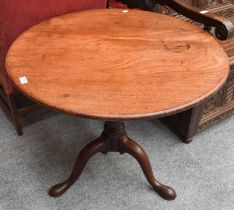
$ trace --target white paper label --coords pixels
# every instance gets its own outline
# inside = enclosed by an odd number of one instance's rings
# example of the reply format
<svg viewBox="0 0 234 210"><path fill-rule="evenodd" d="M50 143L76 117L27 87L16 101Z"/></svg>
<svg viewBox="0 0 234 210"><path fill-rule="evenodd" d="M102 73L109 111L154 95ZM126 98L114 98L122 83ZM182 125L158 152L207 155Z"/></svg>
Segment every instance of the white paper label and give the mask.
<svg viewBox="0 0 234 210"><path fill-rule="evenodd" d="M121 11L123 12L121 13L128 13L128 10L126 9Z"/></svg>
<svg viewBox="0 0 234 210"><path fill-rule="evenodd" d="M28 82L27 77L25 76L19 78L21 84L27 84Z"/></svg>
<svg viewBox="0 0 234 210"><path fill-rule="evenodd" d="M209 12L208 10L204 10L200 11L201 14L205 14Z"/></svg>

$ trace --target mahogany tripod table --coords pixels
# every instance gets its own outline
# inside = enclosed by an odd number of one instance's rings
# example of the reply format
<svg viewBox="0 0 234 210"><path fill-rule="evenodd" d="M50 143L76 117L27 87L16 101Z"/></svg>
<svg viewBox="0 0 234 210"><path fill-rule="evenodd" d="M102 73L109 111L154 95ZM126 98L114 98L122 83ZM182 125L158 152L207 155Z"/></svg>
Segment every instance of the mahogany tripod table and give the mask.
<svg viewBox="0 0 234 210"><path fill-rule="evenodd" d="M150 162L144 150L134 141L127 136L124 126L124 121L156 118L179 112L199 103L215 92L224 84L229 72L229 62L228 58L216 40L206 32L199 28L183 21L170 17L153 13L136 10L105 9L79 12L53 18L33 27L21 35L12 45L7 55L6 64L8 73L19 90L36 102L50 108L74 115L106 121L103 132L100 137L86 146L79 154L73 170L70 176L66 181L51 188L49 194L54 197L62 195L79 177L88 159L98 152L104 153L113 152L128 153L137 159L148 181L156 192L162 197L169 200L175 199L176 193L172 188L162 184L154 177Z"/></svg>

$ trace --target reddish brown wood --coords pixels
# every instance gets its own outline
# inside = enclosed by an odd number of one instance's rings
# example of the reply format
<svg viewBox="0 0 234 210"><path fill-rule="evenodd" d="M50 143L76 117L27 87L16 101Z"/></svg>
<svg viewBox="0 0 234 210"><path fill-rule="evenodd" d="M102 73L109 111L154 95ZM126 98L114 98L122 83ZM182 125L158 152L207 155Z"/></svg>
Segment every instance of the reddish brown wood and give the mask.
<svg viewBox="0 0 234 210"><path fill-rule="evenodd" d="M98 152L101 152L105 154L109 152L119 152L122 154L127 153L133 156L139 163L148 181L156 192L164 199L171 200L175 199L176 195L175 191L172 188L162 184L155 179L150 162L144 150L134 141L128 137L125 131L124 123L120 122L106 122L105 125L104 130L101 136L97 139L86 146L79 154L76 162L72 172L70 176L67 180L62 183L56 185L50 189L49 194L54 197L57 197L65 193L68 188L72 186L79 177L80 176L85 165L91 156Z"/></svg>
<svg viewBox="0 0 234 210"><path fill-rule="evenodd" d="M119 121L150 118L164 116L184 110L202 101L215 92L224 84L229 72L228 58L216 40L207 33L192 25L177 19L157 14L134 10L124 11L115 9L111 10L98 10L69 14L46 21L32 28L19 37L10 49L6 61L7 71L18 88L25 94L43 105L75 115L112 121ZM69 179L61 184L57 185L50 190L50 195L58 196L62 194L77 180L89 158L97 152L106 153L110 151L127 152L137 159L143 170L146 177L155 190L164 198L170 200L176 197L175 191L169 187L161 184L154 178L148 157L141 147L127 137L122 123L114 122L108 122L100 138L87 146L79 155L73 171ZM27 77L28 83L22 85L18 78Z"/></svg>
<svg viewBox="0 0 234 210"><path fill-rule="evenodd" d="M49 192L50 195L54 197L57 197L61 195L66 192L67 189L74 184L81 174L83 170L85 165L91 156L93 156L95 153L104 151L105 142L104 142L102 138L98 138L98 139L94 141L89 144L80 152L78 156L72 172L71 175L68 180L53 187L51 189Z"/></svg>
<svg viewBox="0 0 234 210"><path fill-rule="evenodd" d="M27 95L38 102L52 108L76 115L107 120L126 120L152 118L171 114L187 109L201 101L218 90L226 80L229 70L229 60L223 50L215 39L201 29L188 23L174 18L152 13L134 10L124 13L120 10L112 9L110 10L98 10L81 12L54 18L32 28L17 39L8 54L6 64L8 72L17 87ZM21 76L26 76L29 82L23 85L18 81Z"/></svg>

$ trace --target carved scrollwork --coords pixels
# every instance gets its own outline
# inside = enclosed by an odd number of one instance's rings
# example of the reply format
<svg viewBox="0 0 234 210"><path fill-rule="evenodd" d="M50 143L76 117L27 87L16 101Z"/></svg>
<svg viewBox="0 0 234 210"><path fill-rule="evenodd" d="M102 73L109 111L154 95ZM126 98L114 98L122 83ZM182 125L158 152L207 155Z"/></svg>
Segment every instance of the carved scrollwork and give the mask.
<svg viewBox="0 0 234 210"><path fill-rule="evenodd" d="M225 19L221 17L216 17L215 15L216 20L219 20L222 24L217 25L215 29L215 34L218 39L223 40L227 39L233 36L234 34L234 27L232 22L227 19Z"/></svg>
<svg viewBox="0 0 234 210"><path fill-rule="evenodd" d="M230 74L227 84L226 99L226 103L231 103L229 102L234 101L234 70L232 67Z"/></svg>
<svg viewBox="0 0 234 210"><path fill-rule="evenodd" d="M234 16L234 4L231 8L223 10L216 12L214 13L219 17L228 18Z"/></svg>
<svg viewBox="0 0 234 210"><path fill-rule="evenodd" d="M210 97L206 104L206 105L204 109L204 115L208 114L209 113L213 112L220 107L221 107L227 104L232 102L234 99L234 68L232 68L228 79L227 81L221 90L217 91L219 92L214 95L215 96Z"/></svg>
<svg viewBox="0 0 234 210"><path fill-rule="evenodd" d="M216 7L230 3L227 1L229 0L198 0L198 7L201 9L208 9Z"/></svg>

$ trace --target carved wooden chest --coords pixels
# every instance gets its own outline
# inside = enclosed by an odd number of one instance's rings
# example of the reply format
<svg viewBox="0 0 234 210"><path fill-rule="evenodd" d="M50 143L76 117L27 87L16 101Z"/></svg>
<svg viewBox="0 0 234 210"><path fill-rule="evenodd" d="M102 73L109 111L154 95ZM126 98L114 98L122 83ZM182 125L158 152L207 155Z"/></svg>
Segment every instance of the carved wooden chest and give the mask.
<svg viewBox="0 0 234 210"><path fill-rule="evenodd" d="M209 98L209 100L199 106L179 114L164 118L161 120L170 128L181 138L186 142L189 142L192 136L196 134L200 130L201 130L223 118L228 116L234 113L234 38L224 41L219 41L227 53L230 59L231 71L228 80L223 88L216 94ZM207 10L212 13L218 16L224 17L230 19L234 19L234 0L229 1L225 0L183 0L188 3L201 9L202 10ZM181 16L170 9L161 7L156 7L155 10L164 13L186 19L185 17Z"/></svg>

